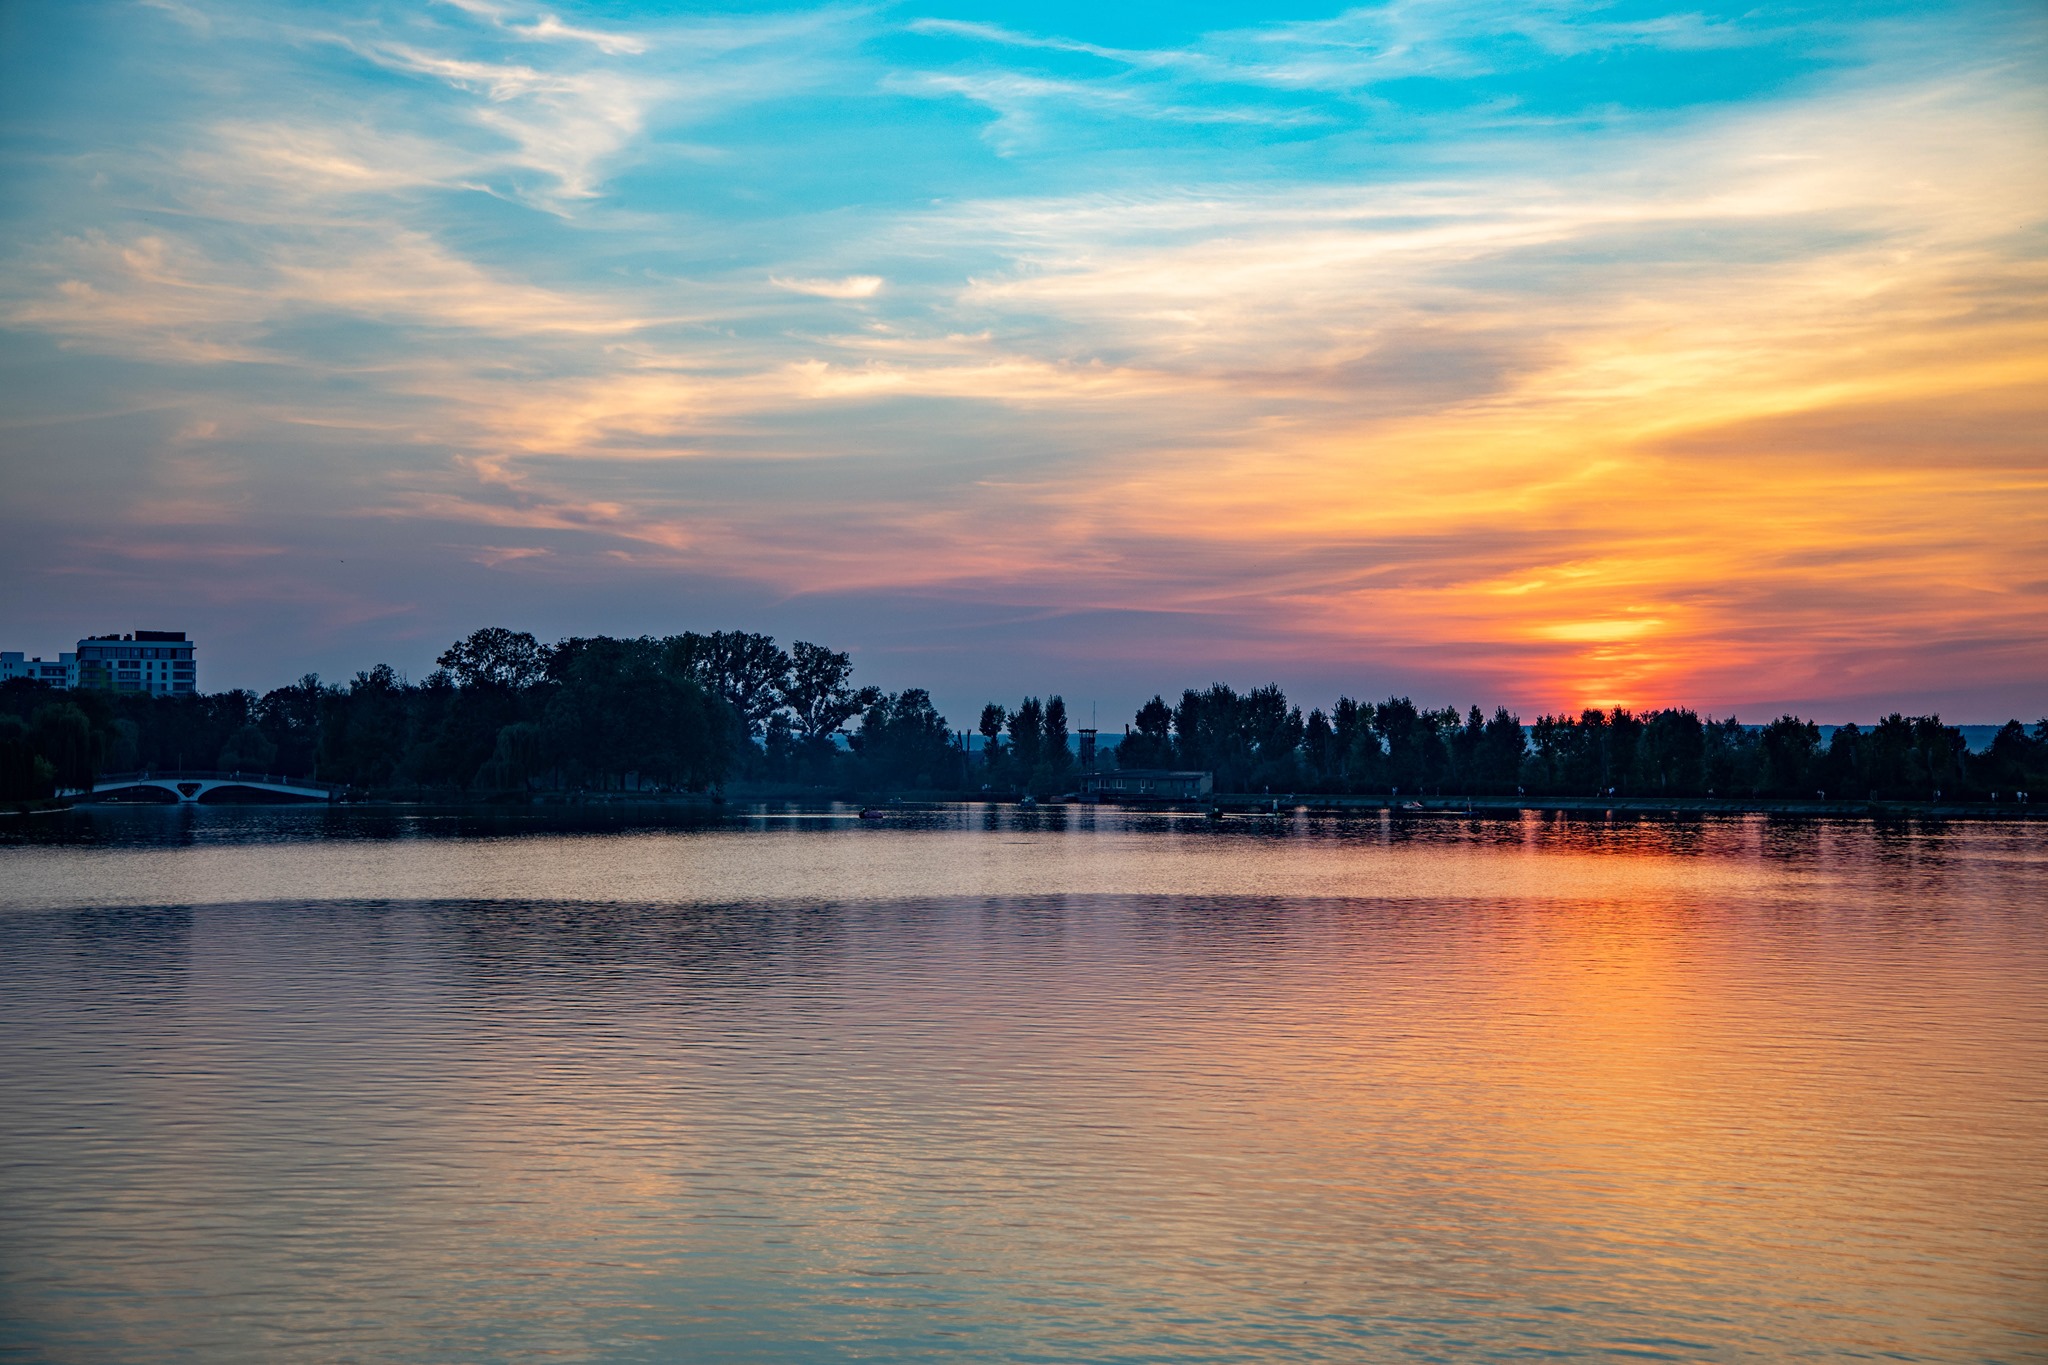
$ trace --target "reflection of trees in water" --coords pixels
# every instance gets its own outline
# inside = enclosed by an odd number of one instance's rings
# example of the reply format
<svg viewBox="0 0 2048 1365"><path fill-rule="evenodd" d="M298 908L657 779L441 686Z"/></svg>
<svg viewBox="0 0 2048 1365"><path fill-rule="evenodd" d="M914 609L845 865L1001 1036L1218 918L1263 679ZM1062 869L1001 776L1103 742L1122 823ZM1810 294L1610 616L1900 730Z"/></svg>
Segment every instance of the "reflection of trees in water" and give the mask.
<svg viewBox="0 0 2048 1365"><path fill-rule="evenodd" d="M1068 809L1063 806L1013 808L1005 814L1004 820L1008 827L1024 832L1044 832L1059 833L1068 831L1070 817Z"/></svg>
<svg viewBox="0 0 2048 1365"><path fill-rule="evenodd" d="M15 845L128 848L190 845L201 841L202 831L218 829L221 816L210 811L203 814L190 804L178 802L176 798L152 793L147 799L76 807L36 818L33 822L0 823L0 847Z"/></svg>
<svg viewBox="0 0 2048 1365"><path fill-rule="evenodd" d="M293 804L184 803L165 798L127 803L92 803L23 822L0 822L0 848L23 845L140 848L219 843L283 843L313 841L388 841L410 839L477 839L544 833L602 834L713 828L729 824L734 817L718 808L647 805L531 807Z"/></svg>
<svg viewBox="0 0 2048 1365"><path fill-rule="evenodd" d="M1761 819L1759 826L1759 851L1763 856L1780 861L1803 863L1816 861L1824 851L1823 825L1820 821L1795 817L1766 816Z"/></svg>
<svg viewBox="0 0 2048 1365"><path fill-rule="evenodd" d="M1945 873L1956 864L1958 854L1951 846L1960 828L1946 820L1908 817L1881 818L1871 820L1872 848L1877 858L1888 867L1932 873ZM1969 843L1967 857L1981 857L1983 850L1974 836Z"/></svg>

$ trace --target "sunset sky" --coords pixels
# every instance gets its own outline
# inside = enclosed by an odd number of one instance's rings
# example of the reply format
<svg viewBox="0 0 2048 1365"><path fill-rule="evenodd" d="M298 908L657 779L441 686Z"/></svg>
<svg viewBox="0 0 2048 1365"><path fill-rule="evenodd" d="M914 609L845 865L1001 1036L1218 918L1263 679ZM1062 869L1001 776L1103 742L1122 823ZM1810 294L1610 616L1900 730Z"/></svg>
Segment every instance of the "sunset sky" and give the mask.
<svg viewBox="0 0 2048 1365"><path fill-rule="evenodd" d="M0 646L50 656L91 631L186 628L200 640L202 687L261 687L388 662L418 677L448 640L486 623L556 635L745 628L851 648L866 682L927 686L956 726L988 700L1055 691L1114 729L1155 689L1279 680L1305 705L1350 695L1549 709L1681 703L1761 721L1788 707L1829 722L1922 708L1962 722L2048 714L2048 8L1997 4L1221 4L533 5L514 0L331 4L11 0L0 8Z"/></svg>

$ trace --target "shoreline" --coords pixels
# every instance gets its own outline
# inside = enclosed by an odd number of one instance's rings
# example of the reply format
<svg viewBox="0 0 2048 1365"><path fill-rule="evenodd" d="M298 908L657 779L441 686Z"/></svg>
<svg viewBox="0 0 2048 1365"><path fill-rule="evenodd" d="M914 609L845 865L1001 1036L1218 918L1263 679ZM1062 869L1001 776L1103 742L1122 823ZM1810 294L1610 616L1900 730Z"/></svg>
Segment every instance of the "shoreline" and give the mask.
<svg viewBox="0 0 2048 1365"><path fill-rule="evenodd" d="M1420 797L1297 795L1280 796L1221 794L1208 804L1228 813L1273 813L1276 799L1279 813L1302 811L1316 814L1386 812L1398 815L1506 815L1523 813L1685 815L1788 815L1870 819L1911 818L2029 820L2048 816L2048 803L2040 807L2016 802L1926 802L1854 800L1832 801L1762 798L1531 797Z"/></svg>
<svg viewBox="0 0 2048 1365"><path fill-rule="evenodd" d="M907 815L949 806L990 806L1042 811L1105 807L1127 811L1225 816L1332 815L1419 817L1470 816L1496 818L1534 814L1597 816L1719 816L1760 815L1881 821L1903 819L2030 821L2048 818L2048 803L1991 802L1833 801L1760 798L1723 798L1427 796L1220 793L1199 802L1046 800L1025 808L1014 798L934 791L890 794L851 792L769 793L740 790L717 796L700 793L621 793L537 794L529 800L479 799L460 793L409 792L370 795L352 801L202 802L207 808L413 810L515 813L656 810L735 818L765 809L829 811L832 807L864 807L890 815ZM73 800L0 808L4 816L53 815L69 809L175 808L181 803Z"/></svg>

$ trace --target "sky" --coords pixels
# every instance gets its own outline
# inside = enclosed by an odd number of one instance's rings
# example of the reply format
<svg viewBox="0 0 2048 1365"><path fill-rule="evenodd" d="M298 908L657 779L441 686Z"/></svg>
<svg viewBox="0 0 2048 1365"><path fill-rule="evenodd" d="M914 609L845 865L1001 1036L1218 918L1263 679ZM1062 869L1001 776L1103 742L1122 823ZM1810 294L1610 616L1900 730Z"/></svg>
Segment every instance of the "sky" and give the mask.
<svg viewBox="0 0 2048 1365"><path fill-rule="evenodd" d="M743 628L850 649L864 682L928 688L957 727L989 701L1055 693L1112 729L1154 691L1277 680L1305 704L1393 695L1538 713L1619 704L1838 721L1933 709L1960 723L2048 715L2048 7L2020 4L1299 3L746 5L9 0L0 13L0 646L49 657L89 632L184 628L200 641L201 686L270 688L312 670L337 682L378 661L421 677L448 642L484 624L559 636Z"/></svg>

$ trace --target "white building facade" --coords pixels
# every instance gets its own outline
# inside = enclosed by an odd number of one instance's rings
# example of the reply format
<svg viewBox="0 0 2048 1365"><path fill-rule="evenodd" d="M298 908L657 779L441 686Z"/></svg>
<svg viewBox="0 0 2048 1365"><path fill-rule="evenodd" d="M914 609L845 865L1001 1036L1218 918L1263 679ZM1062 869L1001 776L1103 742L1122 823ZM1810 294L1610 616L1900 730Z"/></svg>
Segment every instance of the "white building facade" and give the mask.
<svg viewBox="0 0 2048 1365"><path fill-rule="evenodd" d="M0 682L18 678L28 678L50 687L67 689L77 686L77 657L75 653L61 653L56 661L46 661L39 656L30 658L20 651L0 651Z"/></svg>
<svg viewBox="0 0 2048 1365"><path fill-rule="evenodd" d="M138 630L129 635L96 637L78 641L75 686L119 692L141 692L157 695L182 695L196 692L196 644L182 632Z"/></svg>

